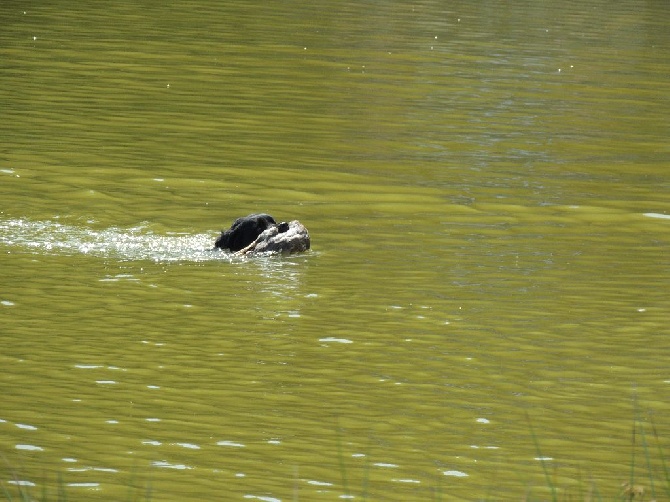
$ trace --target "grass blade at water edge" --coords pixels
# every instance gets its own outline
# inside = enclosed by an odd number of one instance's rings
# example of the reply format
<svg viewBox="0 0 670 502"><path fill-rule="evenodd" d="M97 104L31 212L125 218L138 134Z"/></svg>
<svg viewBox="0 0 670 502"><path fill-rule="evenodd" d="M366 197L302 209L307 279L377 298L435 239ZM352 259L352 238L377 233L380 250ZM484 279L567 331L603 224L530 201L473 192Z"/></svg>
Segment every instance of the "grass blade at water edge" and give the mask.
<svg viewBox="0 0 670 502"><path fill-rule="evenodd" d="M346 468L344 464L344 460L341 439L341 429L339 423L339 416L336 422L337 433L336 438L336 443L338 455L338 459L343 488L345 495L349 495L348 484L346 472Z"/></svg>
<svg viewBox="0 0 670 502"><path fill-rule="evenodd" d="M558 502L556 488L552 482L549 474L545 459L541 451L540 445L529 417L527 414L526 417L528 423L539 460L540 460L547 484L551 491L552 497L552 502Z"/></svg>
<svg viewBox="0 0 670 502"><path fill-rule="evenodd" d="M643 424L641 422L639 423L641 439L647 467L651 492L652 500L656 500L653 471L651 463L649 448Z"/></svg>
<svg viewBox="0 0 670 502"><path fill-rule="evenodd" d="M652 429L656 442L659 456L666 484L665 488L666 494L670 499L670 472L669 472L663 451L656 428L654 423L652 420Z"/></svg>

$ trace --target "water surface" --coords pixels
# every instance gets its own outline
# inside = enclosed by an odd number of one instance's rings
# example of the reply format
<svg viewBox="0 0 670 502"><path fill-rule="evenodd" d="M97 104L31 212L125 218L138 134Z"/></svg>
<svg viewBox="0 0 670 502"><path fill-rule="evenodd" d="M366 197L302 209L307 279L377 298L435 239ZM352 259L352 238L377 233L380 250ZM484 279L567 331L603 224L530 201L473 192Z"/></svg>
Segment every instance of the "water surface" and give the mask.
<svg viewBox="0 0 670 502"><path fill-rule="evenodd" d="M0 275L0 381L5 394L0 412L0 454L6 461L0 479L11 491L19 485L56 495L61 475L69 500L126 500L151 487L153 500L511 500L525 495L549 498L542 461L564 497L584 492L592 479L605 498L618 494L635 461L641 485L662 477L657 454L646 467L639 434L668 451L668 334L670 266L669 90L670 50L667 9L657 2L466 2L261 4L250 2L144 6L121 2L102 9L93 2L1 5L0 60ZM218 232L240 215L261 211L306 224L314 248L304 255L244 259L209 250Z"/></svg>

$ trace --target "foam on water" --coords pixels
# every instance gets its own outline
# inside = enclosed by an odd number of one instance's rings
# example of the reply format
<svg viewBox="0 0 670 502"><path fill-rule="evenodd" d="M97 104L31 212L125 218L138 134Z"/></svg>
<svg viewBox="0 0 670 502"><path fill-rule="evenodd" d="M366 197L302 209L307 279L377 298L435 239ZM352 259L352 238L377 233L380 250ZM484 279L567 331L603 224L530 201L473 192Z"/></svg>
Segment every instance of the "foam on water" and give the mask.
<svg viewBox="0 0 670 502"><path fill-rule="evenodd" d="M39 253L72 254L82 253L98 257L126 260L150 260L158 262L226 260L230 261L232 256L218 250L212 250L215 233L205 234L190 234L156 235L145 225L125 229L114 227L101 230L59 223L54 221L33 221L25 219L0 220L0 245L16 246Z"/></svg>

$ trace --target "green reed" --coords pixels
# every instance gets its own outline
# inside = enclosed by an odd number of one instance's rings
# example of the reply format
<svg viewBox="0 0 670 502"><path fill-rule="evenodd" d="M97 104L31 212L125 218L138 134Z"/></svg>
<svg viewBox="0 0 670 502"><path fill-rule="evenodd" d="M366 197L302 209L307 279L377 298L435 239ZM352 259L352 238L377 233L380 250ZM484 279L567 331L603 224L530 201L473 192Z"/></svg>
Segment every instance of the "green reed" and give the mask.
<svg viewBox="0 0 670 502"><path fill-rule="evenodd" d="M662 443L653 420L646 422L636 414L632 427L631 454L627 480L615 489L619 492L611 495L605 500L618 500L624 502L659 502L663 500L670 500L670 472ZM576 495L567 490L561 490L552 479L549 468L541 449L540 442L530 420L528 420L530 432L537 455L540 461L546 484L552 502L566 501L594 502L603 500L596 483L592 480L587 491L580 485L580 493ZM655 444L655 451L649 439L648 430L651 427ZM534 500L529 489L523 499L528 502Z"/></svg>

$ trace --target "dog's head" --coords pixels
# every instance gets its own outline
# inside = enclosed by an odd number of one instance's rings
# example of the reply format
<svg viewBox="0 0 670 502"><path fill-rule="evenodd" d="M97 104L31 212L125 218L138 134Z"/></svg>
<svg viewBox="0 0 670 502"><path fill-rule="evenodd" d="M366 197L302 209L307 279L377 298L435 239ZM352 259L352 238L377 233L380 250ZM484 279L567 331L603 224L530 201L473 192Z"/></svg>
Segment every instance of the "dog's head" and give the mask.
<svg viewBox="0 0 670 502"><path fill-rule="evenodd" d="M215 243L215 248L227 249L233 252L239 251L250 244L265 230L276 223L272 216L265 214L253 214L248 216L239 218L234 221L230 229L223 231Z"/></svg>

